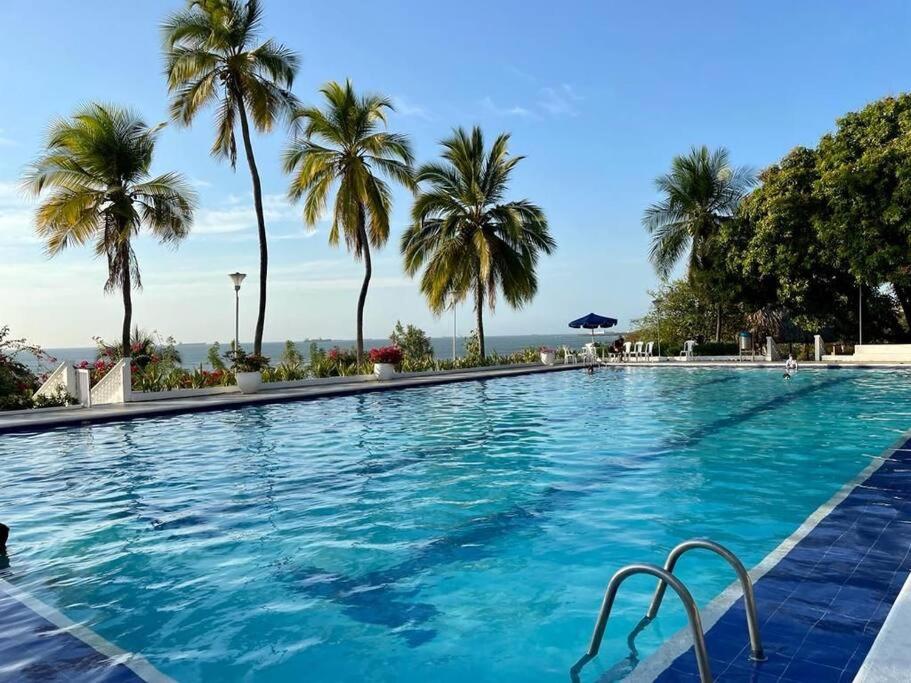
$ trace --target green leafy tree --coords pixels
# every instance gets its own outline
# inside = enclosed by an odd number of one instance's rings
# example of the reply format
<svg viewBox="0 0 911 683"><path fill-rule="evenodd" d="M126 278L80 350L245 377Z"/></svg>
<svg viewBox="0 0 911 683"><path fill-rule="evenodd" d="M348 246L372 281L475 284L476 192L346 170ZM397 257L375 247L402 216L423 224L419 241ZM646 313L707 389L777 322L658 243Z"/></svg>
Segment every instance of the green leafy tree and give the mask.
<svg viewBox="0 0 911 683"><path fill-rule="evenodd" d="M398 320L389 338L391 342L402 350L404 359L409 362L418 362L433 359L434 351L431 340L423 330L411 324L404 326Z"/></svg>
<svg viewBox="0 0 911 683"><path fill-rule="evenodd" d="M667 277L678 263L686 257L688 276L694 284L701 284L715 299L716 316L715 339L721 341L722 307L724 302L727 280L723 271L723 259L713 245L722 225L731 220L739 203L754 182L754 175L749 169L732 167L729 161L729 153L724 147L711 152L706 146L692 148L688 154L674 157L670 172L657 178L655 184L663 198L647 208L643 217L643 225L652 237L650 260L661 277Z"/></svg>
<svg viewBox="0 0 911 683"><path fill-rule="evenodd" d="M254 354L261 354L267 294L268 251L261 182L251 140L251 122L260 133L272 130L277 120L290 114L297 102L290 91L299 61L297 55L288 48L270 39L260 42L258 36L262 21L262 9L259 0L190 0L186 9L172 15L163 26L169 91L171 95L171 117L182 125L189 125L199 112L211 104L216 104L216 137L211 151L215 157L226 158L235 169L237 156L236 128L239 124L252 182L260 252L259 308L254 338Z"/></svg>
<svg viewBox="0 0 911 683"><path fill-rule="evenodd" d="M826 202L830 214L820 225L820 238L832 245L857 281L873 286L888 284L893 288L907 323L911 325L911 93L895 97L888 97L873 103L858 112L850 113L839 119L836 132L822 138L818 147L819 193Z"/></svg>
<svg viewBox="0 0 911 683"><path fill-rule="evenodd" d="M753 311L776 310L797 328L829 337L851 337L856 331L857 282L833 243L820 236L830 218L828 203L819 191L818 155L815 150L798 147L760 174L761 185L741 202L736 219L723 226L719 242L727 257L728 264L739 279L739 298ZM896 320L888 313L892 306L889 297L873 287L867 287L868 326L871 336L882 336L895 327Z"/></svg>
<svg viewBox="0 0 911 683"><path fill-rule="evenodd" d="M485 148L482 131L476 126L470 134L460 127L443 144L443 162L425 164L417 171L416 180L428 187L419 191L412 210L412 222L402 237L401 247L407 273L413 277L423 268L420 287L434 313L438 315L452 305L473 295L479 358L485 358L483 315L485 305L494 310L499 290L510 307L519 308L534 298L538 286L536 268L540 254L551 254L557 247L549 232L547 220L541 208L527 200L505 201L510 175L523 156L511 156L508 152L509 134L500 134L489 149Z"/></svg>
<svg viewBox="0 0 911 683"><path fill-rule="evenodd" d="M152 177L150 172L156 140L162 126L149 127L134 112L111 105L95 103L78 110L73 117L57 121L51 127L44 152L27 172L26 185L41 201L36 212L36 229L51 257L68 247L93 242L96 254L106 258L108 269L105 291L121 290L124 312L121 343L123 356L130 356L130 331L132 316L131 289L141 287L139 265L132 247L133 238L144 227L162 243L175 244L187 236L192 222L195 196L180 174L168 173Z"/></svg>
<svg viewBox="0 0 911 683"><path fill-rule="evenodd" d="M324 108L306 107L296 110L295 121L303 130L291 142L284 155L284 170L292 176L289 195L293 201L304 200L303 222L312 229L327 209L331 191L335 188L329 244L336 247L342 239L358 261L363 259L365 272L357 304L357 365L362 364L364 355L363 314L372 273L371 248L380 249L388 240L392 200L390 188L381 176L385 176L409 188L413 187L412 168L413 156L407 136L384 130L386 114L394 109L389 99L376 94L356 95L350 80L343 84L328 82L320 91L326 100Z"/></svg>
<svg viewBox="0 0 911 683"><path fill-rule="evenodd" d="M714 331L717 322L714 302L708 299L702 288L694 286L687 277L669 282L655 291L648 291L652 299L649 311L641 318L631 322L637 338L648 341L661 341L662 351L681 346L685 340L707 336ZM735 304L723 318L722 337L733 339L740 330L749 329L742 308Z"/></svg>

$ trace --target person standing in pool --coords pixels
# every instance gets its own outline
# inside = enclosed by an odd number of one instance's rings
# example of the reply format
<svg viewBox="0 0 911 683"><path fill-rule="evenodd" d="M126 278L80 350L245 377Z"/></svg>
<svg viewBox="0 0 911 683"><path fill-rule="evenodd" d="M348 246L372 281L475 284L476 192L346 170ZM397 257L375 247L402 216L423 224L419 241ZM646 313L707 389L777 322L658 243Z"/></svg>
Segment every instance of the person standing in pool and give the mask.
<svg viewBox="0 0 911 683"><path fill-rule="evenodd" d="M785 369L784 378L791 379L793 375L798 371L798 364L796 360L790 354L785 364Z"/></svg>

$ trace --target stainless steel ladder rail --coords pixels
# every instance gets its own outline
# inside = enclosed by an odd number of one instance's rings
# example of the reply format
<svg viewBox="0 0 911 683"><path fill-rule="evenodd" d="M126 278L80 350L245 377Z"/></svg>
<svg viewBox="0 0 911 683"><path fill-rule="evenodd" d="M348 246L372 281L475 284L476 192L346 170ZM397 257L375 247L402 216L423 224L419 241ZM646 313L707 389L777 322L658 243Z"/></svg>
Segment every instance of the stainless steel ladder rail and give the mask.
<svg viewBox="0 0 911 683"><path fill-rule="evenodd" d="M735 554L723 546L707 539L690 539L679 544L672 549L668 555L664 567L664 572L669 575L673 575L676 563L683 554L694 549L702 549L711 551L717 554L727 561L735 571L740 582L744 596L745 609L751 649L751 658L755 661L762 661L766 659L761 641L756 605L752 584L747 571ZM659 575L659 582L656 588L652 601L646 615L647 619L654 619L663 599L668 584L664 578Z"/></svg>
<svg viewBox="0 0 911 683"><path fill-rule="evenodd" d="M658 578L662 587L671 586L679 596L686 612L692 634L700 679L704 683L710 683L712 678L700 615L694 599L683 583L670 572L654 564L631 564L620 569L612 577L606 590L590 643L587 655L589 660L597 655L619 587L628 578L636 574L647 574Z"/></svg>

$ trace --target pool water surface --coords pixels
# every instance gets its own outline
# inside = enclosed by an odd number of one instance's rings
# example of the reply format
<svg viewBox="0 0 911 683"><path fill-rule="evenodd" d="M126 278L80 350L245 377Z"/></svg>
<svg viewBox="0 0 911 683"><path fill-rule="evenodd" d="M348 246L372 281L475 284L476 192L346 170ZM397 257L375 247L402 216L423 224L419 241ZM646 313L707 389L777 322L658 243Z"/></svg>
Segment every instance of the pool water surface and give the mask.
<svg viewBox="0 0 911 683"><path fill-rule="evenodd" d="M730 547L748 567L755 565L911 425L911 375L905 371L805 370L789 381L777 370L636 368L547 374L107 424L0 437L0 520L12 528L9 565L0 575L126 650L140 652L160 671L178 680L347 681L566 681L571 665L585 652L606 582L617 568L632 561L661 563L670 547L689 537L706 536ZM654 585L645 577L624 584L599 657L583 670L582 681L609 679L630 667L626 636L641 619ZM712 555L692 554L681 561L678 572L702 606L733 580L728 566ZM669 595L658 618L636 637L637 657L644 658L686 622L681 608Z"/></svg>

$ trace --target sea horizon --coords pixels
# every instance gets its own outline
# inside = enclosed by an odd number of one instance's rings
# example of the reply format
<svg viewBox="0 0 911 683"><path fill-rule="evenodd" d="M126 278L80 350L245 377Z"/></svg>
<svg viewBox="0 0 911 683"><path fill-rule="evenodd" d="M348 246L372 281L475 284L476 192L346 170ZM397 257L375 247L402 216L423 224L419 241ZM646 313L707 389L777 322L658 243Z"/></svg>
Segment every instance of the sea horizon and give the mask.
<svg viewBox="0 0 911 683"><path fill-rule="evenodd" d="M525 348L542 346L555 347L566 346L577 349L591 338L590 331L544 334L485 335L487 353L510 354ZM216 342L177 342L176 347L181 355L181 365L186 368L208 367L208 350ZM44 348L45 352L55 359L55 365L65 362L76 363L96 360L97 346L62 346ZM318 337L292 341L305 358L309 359L309 347L311 343L324 350L337 346L341 348L354 348L356 339ZM430 338L435 358L452 358L452 336ZM263 354L271 359L273 364L279 363L286 344L284 341L263 341ZM390 345L392 341L387 337L364 339L365 349ZM594 335L601 340L611 341L625 332L599 331ZM464 355L465 335L457 335L456 340L456 352L458 356ZM23 355L21 360L31 367L40 367L40 363L32 357ZM223 354L230 348L231 340L219 340ZM247 350L252 349L252 341L240 341L241 347Z"/></svg>

